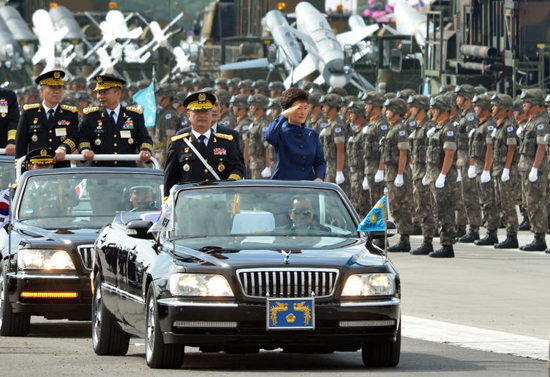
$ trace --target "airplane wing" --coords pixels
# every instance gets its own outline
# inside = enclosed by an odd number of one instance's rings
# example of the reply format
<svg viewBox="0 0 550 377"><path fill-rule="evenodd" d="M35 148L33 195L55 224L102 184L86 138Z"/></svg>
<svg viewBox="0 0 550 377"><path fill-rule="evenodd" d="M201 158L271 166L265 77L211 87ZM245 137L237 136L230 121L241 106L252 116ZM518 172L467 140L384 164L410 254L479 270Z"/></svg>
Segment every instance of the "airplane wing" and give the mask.
<svg viewBox="0 0 550 377"><path fill-rule="evenodd" d="M317 70L315 62L311 54L308 54L296 68L289 75L285 80L284 84L287 89L293 84L307 76L313 72Z"/></svg>
<svg viewBox="0 0 550 377"><path fill-rule="evenodd" d="M220 71L249 69L264 68L269 65L267 58L261 58L259 59L255 59L238 62L225 64L220 66Z"/></svg>
<svg viewBox="0 0 550 377"><path fill-rule="evenodd" d="M356 44L365 38L375 33L380 27L376 24L370 25L360 30L349 31L336 35L338 42L343 46L348 45L346 44L352 45Z"/></svg>

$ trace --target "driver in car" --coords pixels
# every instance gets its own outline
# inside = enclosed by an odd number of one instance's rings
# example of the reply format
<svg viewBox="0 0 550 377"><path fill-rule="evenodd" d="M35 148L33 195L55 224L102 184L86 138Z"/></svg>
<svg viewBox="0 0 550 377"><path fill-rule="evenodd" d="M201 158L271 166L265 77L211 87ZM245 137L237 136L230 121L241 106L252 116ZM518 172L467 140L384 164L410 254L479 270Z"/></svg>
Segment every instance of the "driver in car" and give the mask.
<svg viewBox="0 0 550 377"><path fill-rule="evenodd" d="M148 186L135 186L130 188L129 193L129 200L132 204L133 207L130 212L149 211L157 211L158 209L153 204L153 199L154 197L152 188Z"/></svg>
<svg viewBox="0 0 550 377"><path fill-rule="evenodd" d="M292 223L280 228L282 230L293 230L298 232L315 231L331 232L330 228L323 225L318 222L314 215L314 211L311 202L307 197L299 196L292 197L292 207L288 213Z"/></svg>

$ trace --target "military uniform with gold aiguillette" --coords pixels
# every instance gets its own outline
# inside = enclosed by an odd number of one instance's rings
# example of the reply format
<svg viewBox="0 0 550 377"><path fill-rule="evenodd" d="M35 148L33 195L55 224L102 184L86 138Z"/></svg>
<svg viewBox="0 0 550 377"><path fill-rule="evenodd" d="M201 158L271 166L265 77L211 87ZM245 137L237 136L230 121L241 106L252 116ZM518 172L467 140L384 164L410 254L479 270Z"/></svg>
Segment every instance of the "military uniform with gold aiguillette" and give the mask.
<svg viewBox="0 0 550 377"><path fill-rule="evenodd" d="M15 144L16 133L20 115L19 107L16 95L12 90L0 89L0 148L5 148L9 144Z"/></svg>

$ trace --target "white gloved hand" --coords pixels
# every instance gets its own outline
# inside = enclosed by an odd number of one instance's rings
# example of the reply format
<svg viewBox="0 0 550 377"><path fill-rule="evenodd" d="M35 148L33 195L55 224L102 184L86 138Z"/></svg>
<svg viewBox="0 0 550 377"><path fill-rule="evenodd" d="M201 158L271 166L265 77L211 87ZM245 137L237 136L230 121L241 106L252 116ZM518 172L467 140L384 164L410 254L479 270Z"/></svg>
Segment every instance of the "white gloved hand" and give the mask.
<svg viewBox="0 0 550 377"><path fill-rule="evenodd" d="M520 137L521 137L523 131L523 127L518 127L517 131L516 132L517 136Z"/></svg>
<svg viewBox="0 0 550 377"><path fill-rule="evenodd" d="M270 178L272 173L271 172L270 168L267 167L265 168L261 171L261 177L264 178Z"/></svg>
<svg viewBox="0 0 550 377"><path fill-rule="evenodd" d="M501 178L502 182L505 182L510 180L510 170L505 168L504 167Z"/></svg>
<svg viewBox="0 0 550 377"><path fill-rule="evenodd" d="M497 130L496 128L492 131L491 136L492 138L496 138L497 136Z"/></svg>
<svg viewBox="0 0 550 377"><path fill-rule="evenodd" d="M411 170L414 170L414 164L410 163L409 165Z"/></svg>
<svg viewBox="0 0 550 377"><path fill-rule="evenodd" d="M532 168L530 172L528 177L530 182L536 182L538 178L538 169L536 168Z"/></svg>
<svg viewBox="0 0 550 377"><path fill-rule="evenodd" d="M433 127L429 129L426 134L428 138L429 138L433 137L434 133L435 133L436 129L437 128Z"/></svg>
<svg viewBox="0 0 550 377"><path fill-rule="evenodd" d="M427 175L427 173L422 179L422 185L425 186L429 185L431 182L428 180Z"/></svg>
<svg viewBox="0 0 550 377"><path fill-rule="evenodd" d="M462 181L462 177L461 170L458 170L457 182L461 182Z"/></svg>
<svg viewBox="0 0 550 377"><path fill-rule="evenodd" d="M440 174L435 183L436 188L443 188L445 185L446 175L442 174Z"/></svg>
<svg viewBox="0 0 550 377"><path fill-rule="evenodd" d="M375 175L375 182L378 183L382 182L384 179L384 170L378 170Z"/></svg>
<svg viewBox="0 0 550 377"><path fill-rule="evenodd" d="M468 138L472 138L473 134L476 132L476 128L474 128L469 132L468 137Z"/></svg>
<svg viewBox="0 0 550 377"><path fill-rule="evenodd" d="M339 186L340 185L345 181L345 179L344 175L342 171L337 171L336 176L336 182Z"/></svg>
<svg viewBox="0 0 550 377"><path fill-rule="evenodd" d="M475 165L470 165L468 169L468 178L472 179L476 177L477 175Z"/></svg>
<svg viewBox="0 0 550 377"><path fill-rule="evenodd" d="M482 173L480 180L481 180L481 183L486 183L490 181L491 179L491 175L490 171L484 170Z"/></svg>
<svg viewBox="0 0 550 377"><path fill-rule="evenodd" d="M404 183L403 176L402 174L398 174L395 179L394 181L394 185L399 188L399 187L403 186Z"/></svg>
<svg viewBox="0 0 550 377"><path fill-rule="evenodd" d="M365 176L362 183L362 187L364 191L365 191L369 190L369 186L367 177Z"/></svg>

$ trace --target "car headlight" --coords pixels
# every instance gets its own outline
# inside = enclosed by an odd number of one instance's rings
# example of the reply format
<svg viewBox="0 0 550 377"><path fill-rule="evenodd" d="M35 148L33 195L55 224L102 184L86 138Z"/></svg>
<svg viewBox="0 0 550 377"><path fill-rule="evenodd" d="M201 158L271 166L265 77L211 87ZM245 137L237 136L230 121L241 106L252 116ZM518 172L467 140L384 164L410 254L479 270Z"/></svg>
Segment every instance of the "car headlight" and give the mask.
<svg viewBox="0 0 550 377"><path fill-rule="evenodd" d="M379 273L375 274L371 274L351 275L347 280L342 293L342 296L379 296L394 295L395 291L395 278L394 274L388 273Z"/></svg>
<svg viewBox="0 0 550 377"><path fill-rule="evenodd" d="M27 270L75 270L75 266L69 254L63 250L47 250L25 249L18 252L18 264L19 268Z"/></svg>
<svg viewBox="0 0 550 377"><path fill-rule="evenodd" d="M197 274L177 273L170 276L170 291L173 296L189 296L212 297L235 297L230 286L225 277L220 275L206 274Z"/></svg>

